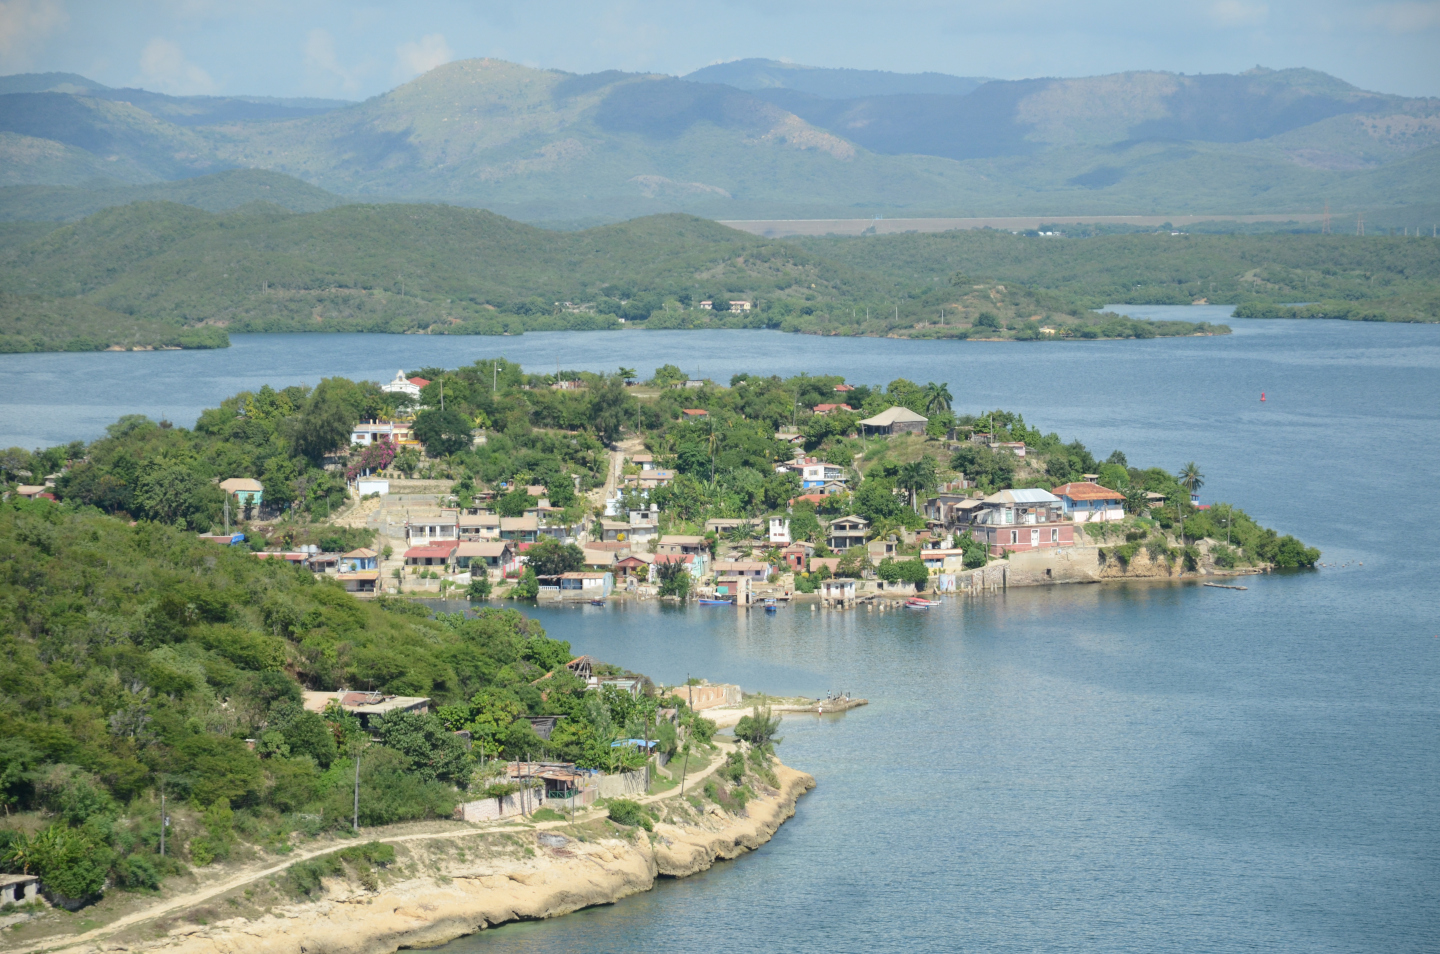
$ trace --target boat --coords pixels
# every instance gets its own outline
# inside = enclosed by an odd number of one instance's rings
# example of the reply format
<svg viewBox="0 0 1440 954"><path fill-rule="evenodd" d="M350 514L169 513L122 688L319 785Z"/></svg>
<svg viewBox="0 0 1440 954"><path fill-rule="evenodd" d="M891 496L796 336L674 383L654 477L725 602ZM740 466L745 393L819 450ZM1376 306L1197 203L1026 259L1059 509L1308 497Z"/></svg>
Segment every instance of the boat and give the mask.
<svg viewBox="0 0 1440 954"><path fill-rule="evenodd" d="M728 606L732 605L729 600L719 599L701 598L697 600L700 605L721 605Z"/></svg>
<svg viewBox="0 0 1440 954"><path fill-rule="evenodd" d="M776 613L778 608L777 601L773 598L767 598L764 602L764 608L766 613Z"/></svg>
<svg viewBox="0 0 1440 954"><path fill-rule="evenodd" d="M932 606L940 605L938 601L932 601L916 597L905 600L905 604L906 608L920 610L927 610Z"/></svg>
<svg viewBox="0 0 1440 954"><path fill-rule="evenodd" d="M597 598L589 601L591 606L605 606L605 600Z"/></svg>

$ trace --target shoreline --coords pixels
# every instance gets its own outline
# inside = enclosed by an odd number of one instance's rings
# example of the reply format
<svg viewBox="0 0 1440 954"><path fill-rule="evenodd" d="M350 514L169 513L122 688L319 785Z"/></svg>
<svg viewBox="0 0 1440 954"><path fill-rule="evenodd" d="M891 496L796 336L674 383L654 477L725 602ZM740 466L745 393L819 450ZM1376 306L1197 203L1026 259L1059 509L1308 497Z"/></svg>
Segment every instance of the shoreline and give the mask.
<svg viewBox="0 0 1440 954"><path fill-rule="evenodd" d="M233 884L222 893L209 893L191 903L80 936L56 937L21 945L24 951L165 951L180 954L292 954L321 951L331 954L387 954L404 948L433 947L505 923L556 917L651 890L660 877L685 878L764 845L795 812L798 799L816 785L813 776L775 761L776 789L762 784L744 808L733 814L713 803L670 802L675 790L644 798L643 803L681 809L654 823L654 831L620 827L598 815L570 822L514 823L377 839L396 848L395 862L375 875L346 874L323 879L323 889L312 899L246 910L250 887L284 878L283 869ZM215 919L224 904L241 916ZM697 783L714 769L693 776Z"/></svg>

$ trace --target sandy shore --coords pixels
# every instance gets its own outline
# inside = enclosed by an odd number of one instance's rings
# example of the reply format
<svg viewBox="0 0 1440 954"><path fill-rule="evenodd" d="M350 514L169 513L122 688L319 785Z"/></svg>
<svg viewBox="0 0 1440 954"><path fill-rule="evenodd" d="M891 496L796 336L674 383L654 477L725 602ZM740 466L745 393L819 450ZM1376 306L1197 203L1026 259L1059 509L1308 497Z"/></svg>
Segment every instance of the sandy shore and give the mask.
<svg viewBox="0 0 1440 954"><path fill-rule="evenodd" d="M180 924L159 938L114 940L75 950L163 950L177 954L388 954L401 948L432 946L509 921L554 917L649 890L660 876L684 877L763 845L794 812L797 799L816 784L811 776L777 763L774 767L779 788L760 790L740 814L730 814L713 805L686 818L656 823L653 835L640 829L607 828L602 835L562 827L518 828L495 835L484 847L462 834L397 845L397 861L374 891L345 878L326 880L323 897L308 903L279 906L256 918L233 918L210 924Z"/></svg>

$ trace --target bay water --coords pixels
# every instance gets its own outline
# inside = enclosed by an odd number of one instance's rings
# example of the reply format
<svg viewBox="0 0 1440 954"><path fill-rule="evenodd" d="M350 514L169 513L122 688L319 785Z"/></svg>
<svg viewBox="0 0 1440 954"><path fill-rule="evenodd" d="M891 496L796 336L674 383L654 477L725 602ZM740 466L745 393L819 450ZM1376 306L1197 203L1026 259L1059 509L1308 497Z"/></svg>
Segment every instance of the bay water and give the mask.
<svg viewBox="0 0 1440 954"><path fill-rule="evenodd" d="M673 362L692 375L839 373L856 383L948 381L959 411L1020 410L1031 424L1083 440L1100 458L1121 447L1134 465L1176 469L1193 458L1207 477L1201 499L1236 503L1263 523L1325 550L1325 568L1246 579L1243 593L1176 583L1026 588L919 612L818 612L790 607L771 617L720 608L643 606L535 610L549 631L583 652L674 682L693 674L778 694L848 691L872 703L843 716L786 718L780 755L819 780L792 820L762 850L624 902L545 922L505 926L453 942L451 952L623 952L695 948L770 951L1432 951L1440 948L1440 540L1434 482L1440 474L1440 325L1238 321L1191 306L1178 316L1231 323L1233 336L1122 342L985 343L826 338L754 332L653 332L533 335L504 339L340 335L236 336L229 351L0 356L0 447L94 438L121 413L146 413L189 425L201 409L242 388L308 383L333 375L388 380L399 367L452 366L501 353L533 370L651 368ZM1174 309L1130 307L1136 317L1172 317Z"/></svg>

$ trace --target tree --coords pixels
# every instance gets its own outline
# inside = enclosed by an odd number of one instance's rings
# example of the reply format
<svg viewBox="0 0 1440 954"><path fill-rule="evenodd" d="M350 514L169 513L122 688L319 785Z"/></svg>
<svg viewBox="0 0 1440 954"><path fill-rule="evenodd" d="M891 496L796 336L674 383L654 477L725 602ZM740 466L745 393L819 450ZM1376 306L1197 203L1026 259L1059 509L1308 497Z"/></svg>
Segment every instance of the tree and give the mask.
<svg viewBox="0 0 1440 954"><path fill-rule="evenodd" d="M414 435L424 445L428 454L433 457L446 457L468 449L472 442L472 422L466 415L452 406L444 410L429 407L418 414L414 426Z"/></svg>
<svg viewBox="0 0 1440 954"><path fill-rule="evenodd" d="M322 381L311 394L300 413L288 421L289 440L296 453L319 465L327 455L348 448L350 434L361 415L361 401L358 387L350 381L340 378L327 378Z"/></svg>
<svg viewBox="0 0 1440 954"><path fill-rule="evenodd" d="M392 712L377 720L372 720L371 729L377 732L384 745L401 753L410 760L412 771L423 781L454 781L468 774L468 762L463 743L436 715L406 711Z"/></svg>
<svg viewBox="0 0 1440 954"><path fill-rule="evenodd" d="M963 551L963 568L968 569L982 567L988 564L989 558L988 549L986 545L974 539L970 531L965 531L956 542L957 547Z"/></svg>
<svg viewBox="0 0 1440 954"><path fill-rule="evenodd" d="M654 384L662 387L687 380L687 375L676 366L672 364L667 364L656 369L652 380Z"/></svg>
<svg viewBox="0 0 1440 954"><path fill-rule="evenodd" d="M896 486L908 492L911 508L918 509L917 494L930 489L936 484L936 467L933 459L926 456L916 461L902 465L896 479Z"/></svg>
<svg viewBox="0 0 1440 954"><path fill-rule="evenodd" d="M538 597L539 584L534 568L526 566L520 579L511 591L511 597L517 599L534 599Z"/></svg>
<svg viewBox="0 0 1440 954"><path fill-rule="evenodd" d="M1192 495L1196 495L1204 483L1204 478L1195 461L1185 463L1178 475L1178 482Z"/></svg>
<svg viewBox="0 0 1440 954"><path fill-rule="evenodd" d="M472 602L483 602L489 598L492 586L488 576L482 566L479 570L479 575L475 575L476 571L472 568L472 578L467 590L467 599Z"/></svg>
<svg viewBox="0 0 1440 954"><path fill-rule="evenodd" d="M523 515L526 510L535 507L537 500L529 494L523 486L516 486L496 500L495 505L496 513L503 517L518 517Z"/></svg>
<svg viewBox="0 0 1440 954"><path fill-rule="evenodd" d="M631 368L621 367L618 372L618 375L625 384L631 384L637 379L637 371Z"/></svg>
<svg viewBox="0 0 1440 954"><path fill-rule="evenodd" d="M774 716L769 706L762 710L757 705L749 715L744 716L737 722L734 732L737 739L741 739L758 749L767 751L783 740L776 736L781 722L780 716Z"/></svg>
<svg viewBox="0 0 1440 954"><path fill-rule="evenodd" d="M953 397L948 389L948 383L937 384L931 381L925 387L924 391L927 413L936 414L950 410Z"/></svg>
<svg viewBox="0 0 1440 954"><path fill-rule="evenodd" d="M612 443L621 437L625 423L634 420L635 399L626 390L623 379L618 377L606 377L599 386L591 389L589 416L596 435L605 443Z"/></svg>
<svg viewBox="0 0 1440 954"><path fill-rule="evenodd" d="M688 596L691 583L690 575L684 564L678 561L656 562L655 567L657 577L660 583L659 590L659 596L674 596L683 599Z"/></svg>
<svg viewBox="0 0 1440 954"><path fill-rule="evenodd" d="M550 536L540 540L527 550L526 555L528 565L539 576L557 576L564 573L581 570L584 566L584 551L576 544L563 544Z"/></svg>

